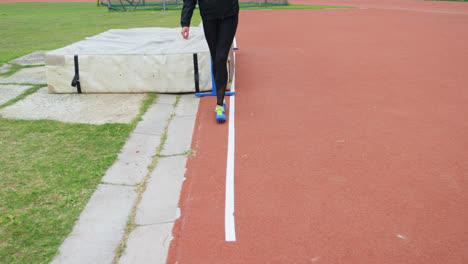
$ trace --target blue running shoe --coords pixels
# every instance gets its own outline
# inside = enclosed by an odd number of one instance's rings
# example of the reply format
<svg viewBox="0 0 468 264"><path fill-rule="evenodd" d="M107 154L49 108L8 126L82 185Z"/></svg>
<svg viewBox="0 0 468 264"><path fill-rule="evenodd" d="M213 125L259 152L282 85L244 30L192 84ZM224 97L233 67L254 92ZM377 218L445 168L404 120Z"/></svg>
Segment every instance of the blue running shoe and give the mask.
<svg viewBox="0 0 468 264"><path fill-rule="evenodd" d="M225 110L220 106L216 106L215 113L216 111L216 121L219 123L224 123L226 121Z"/></svg>
<svg viewBox="0 0 468 264"><path fill-rule="evenodd" d="M223 110L226 111L226 102L227 101L223 100Z"/></svg>

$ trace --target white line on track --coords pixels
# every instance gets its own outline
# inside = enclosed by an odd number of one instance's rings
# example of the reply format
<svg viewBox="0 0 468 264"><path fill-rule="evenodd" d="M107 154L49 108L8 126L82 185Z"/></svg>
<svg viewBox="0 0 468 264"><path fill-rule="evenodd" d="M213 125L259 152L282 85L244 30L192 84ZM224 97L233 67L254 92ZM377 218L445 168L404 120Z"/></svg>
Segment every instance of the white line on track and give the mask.
<svg viewBox="0 0 468 264"><path fill-rule="evenodd" d="M236 240L235 228L234 211L234 176L235 142L235 128L234 124L235 118L235 95L231 96L230 97L229 123L228 142L227 160L226 179L226 186L225 209L225 240L228 242L235 242ZM235 92L235 51L233 54L234 70L232 84L231 88L231 92ZM234 47L237 47L235 39L234 37Z"/></svg>

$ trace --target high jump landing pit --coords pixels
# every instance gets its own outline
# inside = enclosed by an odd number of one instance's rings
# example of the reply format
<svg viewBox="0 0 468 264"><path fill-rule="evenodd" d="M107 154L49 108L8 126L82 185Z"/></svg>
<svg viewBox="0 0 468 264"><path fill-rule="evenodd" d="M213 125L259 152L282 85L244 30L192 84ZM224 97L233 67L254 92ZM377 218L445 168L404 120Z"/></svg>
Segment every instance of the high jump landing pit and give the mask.
<svg viewBox="0 0 468 264"><path fill-rule="evenodd" d="M207 91L212 90L211 60L208 46L204 38L203 27L190 27L190 36L188 40L182 38L180 28L148 28L112 29L102 33L45 54L45 61L47 81L49 93L140 93L147 92L170 93L181 93L194 92L198 81L199 91ZM232 48L228 60L228 69L233 69ZM229 70L229 81L232 80L233 71Z"/></svg>

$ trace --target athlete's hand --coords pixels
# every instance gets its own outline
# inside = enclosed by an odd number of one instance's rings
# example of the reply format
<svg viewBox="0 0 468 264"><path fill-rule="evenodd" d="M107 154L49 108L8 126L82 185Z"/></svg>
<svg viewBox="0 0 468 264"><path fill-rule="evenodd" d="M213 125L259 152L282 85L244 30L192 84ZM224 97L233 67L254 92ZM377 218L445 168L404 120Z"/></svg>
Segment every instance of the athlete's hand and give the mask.
<svg viewBox="0 0 468 264"><path fill-rule="evenodd" d="M189 37L189 27L183 27L181 33L184 39L188 39Z"/></svg>

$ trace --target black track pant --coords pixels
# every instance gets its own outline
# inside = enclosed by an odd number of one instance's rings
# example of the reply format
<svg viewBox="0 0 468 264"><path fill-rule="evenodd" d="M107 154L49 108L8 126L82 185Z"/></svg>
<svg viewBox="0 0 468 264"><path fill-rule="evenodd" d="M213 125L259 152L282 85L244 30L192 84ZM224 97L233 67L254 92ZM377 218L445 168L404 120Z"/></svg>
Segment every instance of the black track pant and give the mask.
<svg viewBox="0 0 468 264"><path fill-rule="evenodd" d="M203 20L203 24L205 35L210 51L213 62L213 73L217 90L217 105L223 106L223 102L228 78L227 67L227 60L232 43L236 32L238 21L238 15L222 19L217 19Z"/></svg>

